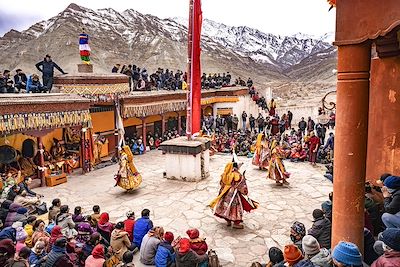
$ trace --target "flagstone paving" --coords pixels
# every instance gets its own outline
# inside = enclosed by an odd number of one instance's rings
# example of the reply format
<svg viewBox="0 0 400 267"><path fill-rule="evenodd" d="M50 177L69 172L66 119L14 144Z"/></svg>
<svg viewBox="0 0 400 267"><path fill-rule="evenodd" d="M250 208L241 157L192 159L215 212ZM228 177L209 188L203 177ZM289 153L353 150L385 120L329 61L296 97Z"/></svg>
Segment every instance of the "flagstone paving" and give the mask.
<svg viewBox="0 0 400 267"><path fill-rule="evenodd" d="M152 151L143 155L135 157L135 162L143 177L143 182L140 188L132 193L128 193L118 187L114 187L113 177L117 169L117 164L84 175L74 174L69 177L68 183L51 188L38 188L37 192L45 195L45 201L50 205L52 198L60 198L62 202L69 205L72 212L76 205L82 206L84 214L90 214L92 206L96 204L100 205L102 211L109 212L111 221L115 222L125 219L125 213L129 210L135 211L136 217L140 217L141 210L147 208L151 210L151 218L156 226L163 226L166 231L172 231L177 236L187 237L185 233L188 228L196 227L200 230L201 236L206 238L209 248L215 249L223 266L248 266L254 261L266 262L268 249L273 246L281 247L290 242L289 231L291 224L296 220L303 222L308 229L312 223L312 211L320 206L332 190L332 183L323 177L324 171L323 166L312 167L307 163L297 163L285 162L287 171L291 173L290 186L286 187L277 187L273 181L266 179L266 171L261 171L251 165L251 159L239 157L244 163L240 171L247 170L246 175L249 191L249 196L260 203L259 209L244 215L245 230L237 230L227 227L222 219L215 218L207 205L218 194L220 177L226 163L231 160L231 156L224 154L218 154L213 156L210 161L210 177L200 182L194 183L167 180L163 178L164 164L164 157L160 151ZM145 266L139 263L137 254L134 260L137 266Z"/></svg>

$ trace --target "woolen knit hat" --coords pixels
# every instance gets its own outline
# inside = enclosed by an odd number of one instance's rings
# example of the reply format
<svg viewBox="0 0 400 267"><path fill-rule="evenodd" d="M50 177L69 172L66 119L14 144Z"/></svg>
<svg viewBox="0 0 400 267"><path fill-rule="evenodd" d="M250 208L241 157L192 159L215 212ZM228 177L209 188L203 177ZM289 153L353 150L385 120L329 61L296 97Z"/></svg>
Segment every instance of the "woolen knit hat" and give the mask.
<svg viewBox="0 0 400 267"><path fill-rule="evenodd" d="M387 177L384 181L384 185L388 188L392 189L396 189L400 188L400 177L396 176L391 176Z"/></svg>
<svg viewBox="0 0 400 267"><path fill-rule="evenodd" d="M320 251L320 245L316 238L310 235L307 235L303 237L302 242L302 248L305 254L308 255L312 256L318 254Z"/></svg>
<svg viewBox="0 0 400 267"><path fill-rule="evenodd" d="M338 262L348 266L362 266L362 256L357 246L351 242L347 242L341 241L333 250L332 254L332 258Z"/></svg>
<svg viewBox="0 0 400 267"><path fill-rule="evenodd" d="M174 239L174 236L172 232L166 232L164 235L164 240L169 243L172 243Z"/></svg>
<svg viewBox="0 0 400 267"><path fill-rule="evenodd" d="M286 245L283 252L285 261L289 264L291 265L295 264L304 258L301 252L298 247L292 244L289 245Z"/></svg>
<svg viewBox="0 0 400 267"><path fill-rule="evenodd" d="M26 239L27 237L28 236L26 232L22 227L18 227L16 230L16 241L21 241Z"/></svg>
<svg viewBox="0 0 400 267"><path fill-rule="evenodd" d="M26 209L27 208L21 207L17 209L17 213L20 214L25 214L29 211Z"/></svg>
<svg viewBox="0 0 400 267"><path fill-rule="evenodd" d="M383 231L380 240L382 241L389 247L394 250L400 252L400 229L396 228L387 228L387 229Z"/></svg>

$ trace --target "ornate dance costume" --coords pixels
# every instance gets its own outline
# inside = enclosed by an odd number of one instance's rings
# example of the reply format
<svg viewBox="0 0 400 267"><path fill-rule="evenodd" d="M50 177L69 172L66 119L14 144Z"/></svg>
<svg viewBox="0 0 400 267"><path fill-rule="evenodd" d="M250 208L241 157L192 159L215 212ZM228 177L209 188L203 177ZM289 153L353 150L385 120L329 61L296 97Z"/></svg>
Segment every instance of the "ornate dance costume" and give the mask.
<svg viewBox="0 0 400 267"><path fill-rule="evenodd" d="M129 147L130 146L123 146L119 162L119 169L117 174L115 178L116 182L115 186L119 186L124 189L128 191L134 190L138 188L142 182L142 178L137 169L133 161L133 155Z"/></svg>
<svg viewBox="0 0 400 267"><path fill-rule="evenodd" d="M266 140L265 136L263 133L259 133L257 137L256 146L256 150L253 157L252 164L259 167L261 169L266 169L268 166L268 162L270 157L269 155L268 140Z"/></svg>
<svg viewBox="0 0 400 267"><path fill-rule="evenodd" d="M276 181L276 183L280 185L287 184L289 183L285 180L288 179L290 175L286 170L282 160L284 157L283 151L281 149L276 140L274 140L271 145L271 158L269 162L268 174L268 178Z"/></svg>

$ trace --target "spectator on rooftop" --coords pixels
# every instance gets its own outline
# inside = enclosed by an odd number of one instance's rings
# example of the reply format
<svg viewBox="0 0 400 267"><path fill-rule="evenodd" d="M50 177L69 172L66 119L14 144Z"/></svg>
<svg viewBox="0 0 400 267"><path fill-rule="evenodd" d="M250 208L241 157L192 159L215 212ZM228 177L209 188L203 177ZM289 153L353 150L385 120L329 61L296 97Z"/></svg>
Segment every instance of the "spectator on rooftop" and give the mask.
<svg viewBox="0 0 400 267"><path fill-rule="evenodd" d="M44 59L43 61L39 62L35 65L37 69L41 72L42 72L43 86L45 86L47 91L50 93L53 85L54 68L55 68L61 72L62 74L66 74L56 63L52 61L51 56L47 54Z"/></svg>
<svg viewBox="0 0 400 267"><path fill-rule="evenodd" d="M21 90L26 90L27 80L27 76L23 73L21 69L17 69L16 71L16 75L14 76L14 80L15 88L19 91L17 92L21 92Z"/></svg>

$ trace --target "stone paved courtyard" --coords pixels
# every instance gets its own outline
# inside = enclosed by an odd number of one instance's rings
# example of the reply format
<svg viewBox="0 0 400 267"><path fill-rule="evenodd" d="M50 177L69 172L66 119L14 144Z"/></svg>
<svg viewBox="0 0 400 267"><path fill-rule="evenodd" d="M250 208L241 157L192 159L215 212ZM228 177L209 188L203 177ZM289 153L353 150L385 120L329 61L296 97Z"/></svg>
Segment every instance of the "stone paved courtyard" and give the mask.
<svg viewBox="0 0 400 267"><path fill-rule="evenodd" d="M197 183L188 183L163 179L164 163L164 157L160 151L153 151L144 155L135 157L135 162L143 177L143 182L139 190L131 193L127 193L119 187L114 187L113 177L117 169L117 165L110 166L84 175L71 175L67 183L53 188L44 188L36 189L37 192L45 195L45 200L49 205L53 198L59 197L63 204L69 204L71 212L78 205L83 207L84 214L90 214L93 205L99 204L102 211L109 212L111 221L115 222L125 219L126 210L134 210L138 219L142 208L149 208L151 212L151 218L156 226L163 226L166 231L172 231L177 236L186 237L186 229L193 227L199 228L202 237L206 237L209 248L215 249L223 266L248 266L254 261L266 262L268 249L273 246L281 247L290 242L289 235L290 225L296 220L303 222L307 229L311 226L312 212L314 208L320 208L320 204L327 199L329 193L332 189L332 183L323 177L324 171L323 166L312 167L307 163L297 163L285 162L286 168L291 174L289 187L277 187L273 181L266 179L266 171L261 171L251 165L251 159L240 157L239 159L244 162L241 171L247 170L246 175L249 191L249 196L260 203L260 207L253 212L244 215L245 230L237 230L228 228L224 221L213 216L208 204L218 193L220 176L226 163L232 159L229 155L222 154L213 156L210 161L210 178ZM138 253L135 257L136 266L145 266L138 262Z"/></svg>

